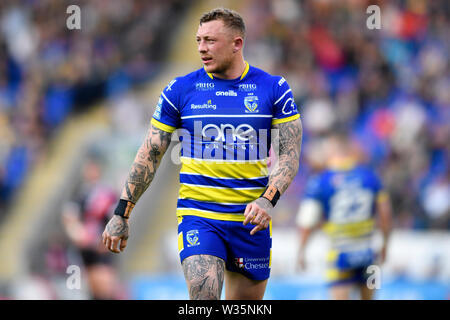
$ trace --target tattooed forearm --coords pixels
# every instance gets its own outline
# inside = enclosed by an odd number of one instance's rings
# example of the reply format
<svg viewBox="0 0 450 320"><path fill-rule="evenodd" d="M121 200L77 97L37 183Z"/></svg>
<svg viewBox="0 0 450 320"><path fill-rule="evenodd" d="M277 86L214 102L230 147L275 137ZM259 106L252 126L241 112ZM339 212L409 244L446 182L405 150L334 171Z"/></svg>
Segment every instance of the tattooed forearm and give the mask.
<svg viewBox="0 0 450 320"><path fill-rule="evenodd" d="M153 179L163 156L170 143L171 137L171 133L166 132L152 126L151 127L143 143L139 149L132 166L122 194L120 198L136 203L141 196L149 186Z"/></svg>
<svg viewBox="0 0 450 320"><path fill-rule="evenodd" d="M185 278L188 286L190 299L193 300L219 300L221 295L222 288L224 277L225 264L224 260L214 256L208 255L194 255L184 259L182 265Z"/></svg>
<svg viewBox="0 0 450 320"><path fill-rule="evenodd" d="M269 184L274 186L279 190L281 194L284 193L293 180L298 171L302 137L302 125L300 119L288 122L279 124L273 127L279 130L279 157L278 162L275 167L269 178Z"/></svg>

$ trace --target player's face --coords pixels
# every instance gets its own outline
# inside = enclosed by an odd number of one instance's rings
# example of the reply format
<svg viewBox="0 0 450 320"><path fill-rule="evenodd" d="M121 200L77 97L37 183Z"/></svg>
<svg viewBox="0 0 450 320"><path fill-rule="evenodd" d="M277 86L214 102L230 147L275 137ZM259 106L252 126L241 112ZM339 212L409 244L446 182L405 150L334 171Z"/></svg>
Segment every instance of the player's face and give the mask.
<svg viewBox="0 0 450 320"><path fill-rule="evenodd" d="M203 23L199 26L196 38L201 59L206 71L210 73L224 73L230 66L233 60L233 56L235 52L235 43L233 33L229 28L225 27L222 20L215 20L209 22Z"/></svg>

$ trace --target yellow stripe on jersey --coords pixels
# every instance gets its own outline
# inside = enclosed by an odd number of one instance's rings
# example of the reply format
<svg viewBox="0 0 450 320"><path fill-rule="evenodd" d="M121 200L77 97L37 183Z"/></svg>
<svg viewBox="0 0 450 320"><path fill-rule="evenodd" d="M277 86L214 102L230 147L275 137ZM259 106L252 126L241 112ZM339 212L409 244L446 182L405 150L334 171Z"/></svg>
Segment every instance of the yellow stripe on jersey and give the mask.
<svg viewBox="0 0 450 320"><path fill-rule="evenodd" d="M179 197L201 201L213 202L222 203L245 204L250 202L256 199L261 195L265 188L266 187L251 189L221 188L217 188L205 186L183 184L183 182L180 186Z"/></svg>
<svg viewBox="0 0 450 320"><path fill-rule="evenodd" d="M242 74L240 78L241 81L247 74L249 70L249 66L248 62L245 61L246 65L246 66L243 73Z"/></svg>
<svg viewBox="0 0 450 320"><path fill-rule="evenodd" d="M176 129L176 128L165 124L153 118L151 120L151 124L155 127L161 130L171 133L175 131Z"/></svg>
<svg viewBox="0 0 450 320"><path fill-rule="evenodd" d="M263 177L268 175L267 160L251 161L241 162L237 161L215 160L205 160L181 157L182 167L179 173L196 174L209 176L215 178L220 178L249 179L259 177Z"/></svg>
<svg viewBox="0 0 450 320"><path fill-rule="evenodd" d="M359 222L350 223L342 224L337 224L329 222L325 223L322 229L332 237L360 237L366 235L370 233L374 230L374 219L369 219Z"/></svg>
<svg viewBox="0 0 450 320"><path fill-rule="evenodd" d="M327 251L326 260L326 262L329 264L331 264L335 262L339 254L340 253L336 250L332 250L334 249Z"/></svg>
<svg viewBox="0 0 450 320"><path fill-rule="evenodd" d="M178 208L176 212L178 217L189 215L201 217L211 219L221 220L228 221L235 221L242 222L246 219L245 218L243 214L235 214L223 213L213 212L201 210L185 208Z"/></svg>
<svg viewBox="0 0 450 320"><path fill-rule="evenodd" d="M207 72L205 66L204 69L208 76L212 79L214 79L213 75L212 74Z"/></svg>
<svg viewBox="0 0 450 320"><path fill-rule="evenodd" d="M183 236L183 232L180 232L178 235L178 253L179 253L184 249Z"/></svg>
<svg viewBox="0 0 450 320"><path fill-rule="evenodd" d="M295 120L299 118L300 118L300 114L297 114L286 118L278 119L272 119L272 123L271 124L273 125L287 122Z"/></svg>
<svg viewBox="0 0 450 320"><path fill-rule="evenodd" d="M272 257L272 249L270 249L269 262L269 269L271 267Z"/></svg>
<svg viewBox="0 0 450 320"><path fill-rule="evenodd" d="M240 78L241 81L247 74L249 70L249 66L250 67L247 61L244 61L246 65L244 70ZM214 79L213 75L212 74L212 73L207 72L205 66L204 69L208 76L209 77L212 79Z"/></svg>

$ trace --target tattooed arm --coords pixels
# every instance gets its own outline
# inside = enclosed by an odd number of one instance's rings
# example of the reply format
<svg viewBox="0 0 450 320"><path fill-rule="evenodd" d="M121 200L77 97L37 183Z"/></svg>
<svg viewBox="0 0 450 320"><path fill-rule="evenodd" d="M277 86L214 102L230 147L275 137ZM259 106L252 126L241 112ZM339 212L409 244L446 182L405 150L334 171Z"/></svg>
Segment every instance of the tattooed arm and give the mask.
<svg viewBox="0 0 450 320"><path fill-rule="evenodd" d="M121 199L136 203L149 186L153 179L163 156L169 146L172 134L157 128L151 125L144 141L140 147L135 158L121 195ZM128 219L122 217L118 215L114 215L108 223L102 236L104 245L111 251L117 253L123 251L126 246L129 233L129 228ZM120 240L120 251L116 248Z"/></svg>
<svg viewBox="0 0 450 320"><path fill-rule="evenodd" d="M301 119L282 123L273 126L279 131L279 158L269 178L269 186L275 187L280 193L280 195L284 193L295 177L298 171L302 137L302 128ZM271 202L264 197L260 197L251 203L247 205L244 215L245 216L244 225L250 222L256 226L250 231L251 236L256 232L268 228L271 218L268 213L273 207Z"/></svg>
<svg viewBox="0 0 450 320"><path fill-rule="evenodd" d="M159 166L162 158L170 143L171 136L172 134L157 128L152 125L147 135L136 156L121 196L122 199L136 203L141 196L149 186L152 181Z"/></svg>
<svg viewBox="0 0 450 320"><path fill-rule="evenodd" d="M282 195L291 183L298 172L302 137L302 128L301 119L279 124L274 126L274 128L279 130L279 158L269 178L269 185L275 186Z"/></svg>

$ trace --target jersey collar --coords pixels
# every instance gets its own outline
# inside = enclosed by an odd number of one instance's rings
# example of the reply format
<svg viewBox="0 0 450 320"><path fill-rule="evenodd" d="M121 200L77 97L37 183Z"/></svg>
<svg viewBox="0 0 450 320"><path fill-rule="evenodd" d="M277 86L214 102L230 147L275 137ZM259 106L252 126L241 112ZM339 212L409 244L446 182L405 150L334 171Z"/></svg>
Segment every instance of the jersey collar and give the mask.
<svg viewBox="0 0 450 320"><path fill-rule="evenodd" d="M357 164L356 158L348 156L350 157L335 158L331 157L328 161L327 165L329 169L334 170L341 171L345 171L353 169Z"/></svg>
<svg viewBox="0 0 450 320"><path fill-rule="evenodd" d="M249 70L249 65L247 61L244 61L246 65L246 66L240 78L241 81L247 74ZM206 71L205 67L204 69L208 76L212 79L214 79L213 75L211 74L213 73L210 73L206 72Z"/></svg>

